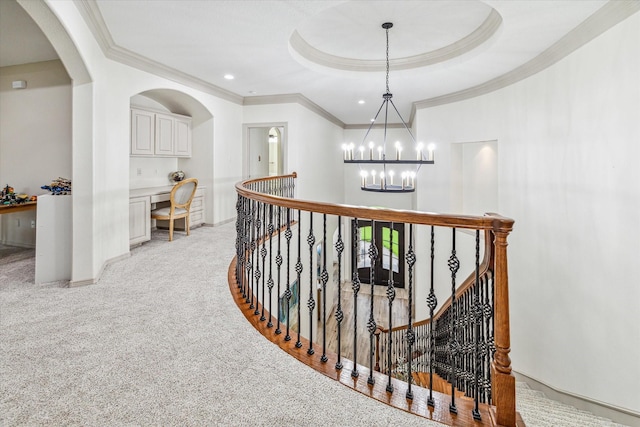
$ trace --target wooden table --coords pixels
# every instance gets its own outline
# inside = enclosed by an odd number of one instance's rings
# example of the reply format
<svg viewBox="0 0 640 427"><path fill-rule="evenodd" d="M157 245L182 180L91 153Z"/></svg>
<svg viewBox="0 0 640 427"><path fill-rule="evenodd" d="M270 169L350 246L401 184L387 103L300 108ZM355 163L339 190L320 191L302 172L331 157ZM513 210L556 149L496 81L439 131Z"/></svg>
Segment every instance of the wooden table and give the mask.
<svg viewBox="0 0 640 427"><path fill-rule="evenodd" d="M37 206L37 201L30 201L25 203L5 205L0 205L0 214L5 214L18 212L31 210L35 210Z"/></svg>

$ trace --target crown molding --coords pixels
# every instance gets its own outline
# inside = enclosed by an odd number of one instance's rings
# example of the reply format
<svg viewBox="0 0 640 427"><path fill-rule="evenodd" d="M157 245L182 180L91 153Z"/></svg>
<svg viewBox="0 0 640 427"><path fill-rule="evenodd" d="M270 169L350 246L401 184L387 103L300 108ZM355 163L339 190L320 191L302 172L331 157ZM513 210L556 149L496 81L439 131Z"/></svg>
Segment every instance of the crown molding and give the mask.
<svg viewBox="0 0 640 427"><path fill-rule="evenodd" d="M243 97L200 79L137 54L129 50L116 45L108 29L95 0L76 0L76 5L104 54L107 58L173 81L180 83L234 103L242 105Z"/></svg>
<svg viewBox="0 0 640 427"><path fill-rule="evenodd" d="M480 46L493 36L502 24L502 16L493 8L488 16L479 27L463 38L451 44L429 52L402 58L390 59L389 64L391 70L401 70L419 68L447 61L460 56ZM298 32L294 31L289 40L290 48L307 61L322 67L340 70L363 72L385 71L386 67L386 60L366 60L335 56L322 51L310 45Z"/></svg>
<svg viewBox="0 0 640 427"><path fill-rule="evenodd" d="M619 23L640 10L640 0L611 0L592 15L539 55L521 66L503 75L476 86L457 92L416 102L413 103L411 117L412 121L416 110L457 102L483 95L503 88L523 80L549 67Z"/></svg>
<svg viewBox="0 0 640 427"><path fill-rule="evenodd" d="M342 128L345 128L346 124L310 100L300 93L296 93L294 94L269 95L244 97L243 106L261 105L296 103L301 105L336 125Z"/></svg>

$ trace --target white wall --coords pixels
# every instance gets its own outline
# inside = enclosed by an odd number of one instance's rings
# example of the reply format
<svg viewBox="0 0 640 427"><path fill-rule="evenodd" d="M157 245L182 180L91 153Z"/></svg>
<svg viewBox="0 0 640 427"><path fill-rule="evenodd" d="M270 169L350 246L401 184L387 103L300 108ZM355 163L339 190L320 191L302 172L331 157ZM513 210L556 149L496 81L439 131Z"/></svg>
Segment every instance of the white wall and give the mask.
<svg viewBox="0 0 640 427"><path fill-rule="evenodd" d="M25 193L31 195L49 194L40 186L50 184L56 177L72 178L71 134L71 81L61 62L57 60L0 68L0 184L3 188L7 184L13 187L16 193ZM35 228L31 229L31 221L36 219L35 211L0 216L0 241L6 244L34 247L35 243ZM23 80L27 82L27 89L12 89L13 80Z"/></svg>
<svg viewBox="0 0 640 427"><path fill-rule="evenodd" d="M215 117L213 157L208 165L215 178L211 191L215 198L212 211L214 224L225 221L235 217L235 196L232 183L240 180L241 146L232 142L241 140L241 106L155 75L106 59L73 2L51 2L46 4L61 22L71 38L91 76L93 83L74 87L74 119L76 110L90 113L90 120L74 123L74 132L89 132L93 137L73 146L74 170L74 191L80 183L80 191L74 193L74 252L72 282L92 281L96 279L107 261L128 253L129 138L129 109L131 96L148 90L160 88L181 91L199 101Z"/></svg>
<svg viewBox="0 0 640 427"><path fill-rule="evenodd" d="M284 153L284 173L297 172L296 191L297 197L302 199L336 203L340 203L344 200L343 187L344 168L342 162L342 155L340 147L343 136L343 130L339 127L298 104L278 104L268 105L244 106L243 122L252 124L267 123L287 123L285 143L283 147Z"/></svg>
<svg viewBox="0 0 640 427"><path fill-rule="evenodd" d="M509 253L512 349L511 356L515 370L557 389L640 414L639 368L640 352L640 289L636 280L640 275L640 172L633 162L640 156L640 36L640 14L635 14L548 69L521 82L496 92L466 101L420 110L416 116L418 133L438 142L438 155L432 178L440 188L422 189L418 196L418 209L446 212L452 205L449 165L452 160L450 143L491 140L498 140L498 201L500 213L515 219L515 228L509 239Z"/></svg>

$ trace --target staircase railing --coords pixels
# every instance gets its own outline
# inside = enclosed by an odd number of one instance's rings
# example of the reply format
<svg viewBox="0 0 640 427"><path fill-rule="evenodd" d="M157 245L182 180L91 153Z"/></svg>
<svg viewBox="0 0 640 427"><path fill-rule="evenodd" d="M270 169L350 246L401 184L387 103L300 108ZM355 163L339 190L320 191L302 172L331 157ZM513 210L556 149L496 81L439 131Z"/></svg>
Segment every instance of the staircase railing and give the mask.
<svg viewBox="0 0 640 427"><path fill-rule="evenodd" d="M511 373L507 257L507 239L514 221L495 214L480 216L452 215L321 203L295 199L295 174L245 181L237 184L236 257L230 268L229 278L237 301L250 322L266 336L295 357L361 392L398 407L449 424L481 420L488 425L515 426L517 418L515 408L515 379ZM452 384L450 394L445 395L432 388L412 387L411 369L415 366L426 366ZM402 329L394 328L392 315L405 305L396 300L400 278L403 274L407 301ZM458 276L463 251L476 254L472 277L460 283ZM423 314L414 311L416 295L426 295L430 321L413 323L413 319ZM450 288L450 298L438 311L436 294L442 281L442 270L446 270L446 286ZM387 331L381 351L376 352L376 342L381 330L380 317L387 314ZM457 236L462 229L475 235L475 248L460 248L464 243ZM405 355L406 383L394 378L398 370L398 355ZM376 284L382 271L385 275L383 282L386 301L376 302ZM456 389L462 390L474 399L456 400ZM481 233L485 236L483 262L479 261ZM350 294L351 308L343 307L342 294ZM448 256L445 263L436 262L444 251ZM384 373L375 372L380 356ZM451 237L441 242L442 232L448 231ZM399 233L407 234L404 241L399 241ZM426 325L430 333L422 333Z"/></svg>
<svg viewBox="0 0 640 427"><path fill-rule="evenodd" d="M388 358L382 358L382 364L376 367L382 372L407 381L413 381L412 373L428 373L428 382L422 385L434 390L434 374L447 381L453 395L455 390L460 390L467 396L474 399L477 404L491 402L491 362L495 353L494 336L494 290L493 281L495 258L492 230L484 230L484 256L480 263L480 233L478 229L475 233L476 247L475 269L461 285L455 289L455 298L449 297L435 314L437 302L433 288L431 288L427 300L429 308L429 317L417 322L396 327L392 329L380 328L377 335L376 360L380 360L380 354L391 352L391 364L387 363ZM415 341L410 355L407 331L412 328ZM454 335L456 339L455 349L450 346Z"/></svg>

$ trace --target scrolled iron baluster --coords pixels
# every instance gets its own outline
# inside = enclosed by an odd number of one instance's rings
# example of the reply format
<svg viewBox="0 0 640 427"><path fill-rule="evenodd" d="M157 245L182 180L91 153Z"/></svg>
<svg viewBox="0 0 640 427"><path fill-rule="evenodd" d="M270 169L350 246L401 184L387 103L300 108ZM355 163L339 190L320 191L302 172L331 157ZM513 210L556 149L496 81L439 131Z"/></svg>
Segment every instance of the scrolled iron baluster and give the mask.
<svg viewBox="0 0 640 427"><path fill-rule="evenodd" d="M262 282L261 286L262 290L262 299L261 308L260 315L261 313L260 321L265 321L265 281L266 273L265 266L267 251L266 247L267 235L268 234L266 218L267 205L265 203L262 210L262 222L264 229L262 239L262 247L260 253L262 260Z"/></svg>
<svg viewBox="0 0 640 427"><path fill-rule="evenodd" d="M337 279L338 283L338 299L335 317L337 321L337 361L335 366L336 370L340 370L344 367L341 362L341 325L344 318L344 314L342 310L341 299L342 262L342 255L344 248L344 244L342 238L342 217L338 215L338 238L334 246L337 252L338 264L338 275Z"/></svg>
<svg viewBox="0 0 640 427"><path fill-rule="evenodd" d="M413 270L416 258L413 248L413 224L409 224L409 244L407 253L405 257L408 267L408 324L406 336L408 347L408 372L407 376L408 388L406 394L406 399L413 399L413 394L411 389L412 381L413 346L415 342L416 338L412 323L413 282Z"/></svg>
<svg viewBox="0 0 640 427"><path fill-rule="evenodd" d="M354 336L353 347L353 368L351 374L352 378L357 378L359 374L357 367L357 312L358 302L357 304L359 290L361 285L358 272L359 242L360 241L359 234L358 219L354 217L352 224L352 288L354 295L354 311L353 318L354 328L353 332Z"/></svg>
<svg viewBox="0 0 640 427"><path fill-rule="evenodd" d="M387 288L386 293L388 300L388 328L391 333L393 327L392 322L393 304L396 295L395 288L393 266L393 239L394 223L390 222L390 232L389 269L389 278L387 282ZM392 351L393 341L392 334L389 333L389 337L388 364L390 369L388 371L388 382L386 388L386 392L393 393L393 386L391 382L392 374ZM371 296L373 302L373 292Z"/></svg>
<svg viewBox="0 0 640 427"><path fill-rule="evenodd" d="M269 205L269 222L268 226L269 238L269 275L267 283L269 294L269 318L267 323L267 327L271 328L273 326L272 319L272 291L274 286L273 273L273 235L274 231L273 216L273 205Z"/></svg>
<svg viewBox="0 0 640 427"><path fill-rule="evenodd" d="M456 325L457 318L456 313L457 306L456 301L456 275L459 268L459 261L456 255L456 229L452 228L452 248L451 255L448 261L448 265L451 273L451 302L450 337L449 348L451 360L450 366L451 372L451 402L449 406L449 411L452 413L457 414L457 410L455 402L455 386L457 382L456 374L456 365L457 357L460 352L460 344L457 340L456 331L457 326Z"/></svg>
<svg viewBox="0 0 640 427"><path fill-rule="evenodd" d="M243 198L239 193L236 204L237 219L236 220L236 260L237 258L236 267L236 282L239 289L240 289L242 276L241 272L243 271L243 252L242 235L244 224L243 225L244 219L242 211L243 202Z"/></svg>
<svg viewBox="0 0 640 427"><path fill-rule="evenodd" d="M277 322L275 333L277 335L281 334L280 324L281 310L279 302L281 285L281 268L283 261L281 250L281 231L282 227L281 216L282 207L278 206L277 215L277 225L278 229L277 248L276 262L277 270L277 286L276 295L278 299L277 310L276 322Z"/></svg>
<svg viewBox="0 0 640 427"><path fill-rule="evenodd" d="M313 281L313 259L315 239L313 232L313 212L309 212L310 218L309 234L307 238L307 242L309 246L309 266L310 264L309 273L309 298L307 304L309 311L309 317L310 321L309 326L309 348L307 351L307 355L313 355L315 352L313 348L313 311L315 307L315 300L313 295L313 291L315 287Z"/></svg>
<svg viewBox="0 0 640 427"><path fill-rule="evenodd" d="M297 255L296 268L298 290L297 295L297 317L298 321L297 334L297 340L295 346L297 348L302 348L301 337L301 329L300 325L301 315L301 275L303 271L303 266L301 258L301 236L302 232L300 220L301 218L301 213L302 212L298 211L297 238Z"/></svg>
<svg viewBox="0 0 640 427"><path fill-rule="evenodd" d="M474 408L472 412L474 420L475 419L480 421L481 417L479 410L480 393L479 388L479 378L482 364L480 350L480 323L482 320L482 310L479 291L480 287L480 231L476 229L476 248L475 271L475 282L473 286L473 300L472 304L473 314L474 338Z"/></svg>
<svg viewBox="0 0 640 427"><path fill-rule="evenodd" d="M253 293L254 277L253 272L254 268L253 263L253 256L255 248L255 224L253 219L254 211L255 201L250 201L249 206L248 218L249 228L249 241L248 246L249 252L247 266L248 287L245 300L246 303L252 304L253 298ZM252 308L252 305L249 306Z"/></svg>
<svg viewBox="0 0 640 427"><path fill-rule="evenodd" d="M427 402L428 406L435 407L435 402L433 396L433 369L435 361L435 345L436 347L435 336L436 332L433 327L434 323L434 311L437 306L437 298L434 291L434 268L435 246L435 241L434 226L431 226L430 241L430 290L427 299L427 304L429 308L430 315L429 330L429 396Z"/></svg>
<svg viewBox="0 0 640 427"><path fill-rule="evenodd" d="M255 272L255 290L254 288L255 296L255 308L254 315L261 314L258 307L259 299L259 285L262 274L260 267L259 259L260 251L256 250L255 253L255 263L256 267ZM262 222L260 215L262 203L258 203L256 213L256 232L257 236L256 245L256 249L260 248L259 247L259 243L261 239L264 241L264 236L261 234Z"/></svg>
<svg viewBox="0 0 640 427"><path fill-rule="evenodd" d="M327 326L326 317L327 289L327 285L329 277L326 266L327 254L326 247L327 233L326 214L323 214L323 230L322 253L322 269L321 273L322 295L323 295L322 302L322 316L323 328L322 351L322 355L320 359L323 363L328 361L328 358L326 354L326 324Z"/></svg>
<svg viewBox="0 0 640 427"><path fill-rule="evenodd" d="M374 365L373 367L374 347L374 334L377 328L377 325L374 318L374 295L375 273L375 266L378 255L378 253L375 242L375 221L371 220L371 240L368 253L370 260L370 284L371 288L370 303L370 308L369 319L367 325L368 331L370 335L369 370L370 372L367 383L372 386L375 382L373 375Z"/></svg>
<svg viewBox="0 0 640 427"><path fill-rule="evenodd" d="M284 296L286 299L286 305L287 309L286 316L287 321L286 324L286 330L285 341L291 341L290 330L290 302L292 294L290 284L290 244L292 236L291 226L290 228L291 221L290 208L286 208L286 229L285 233L286 245L287 258L286 269L286 288Z"/></svg>

